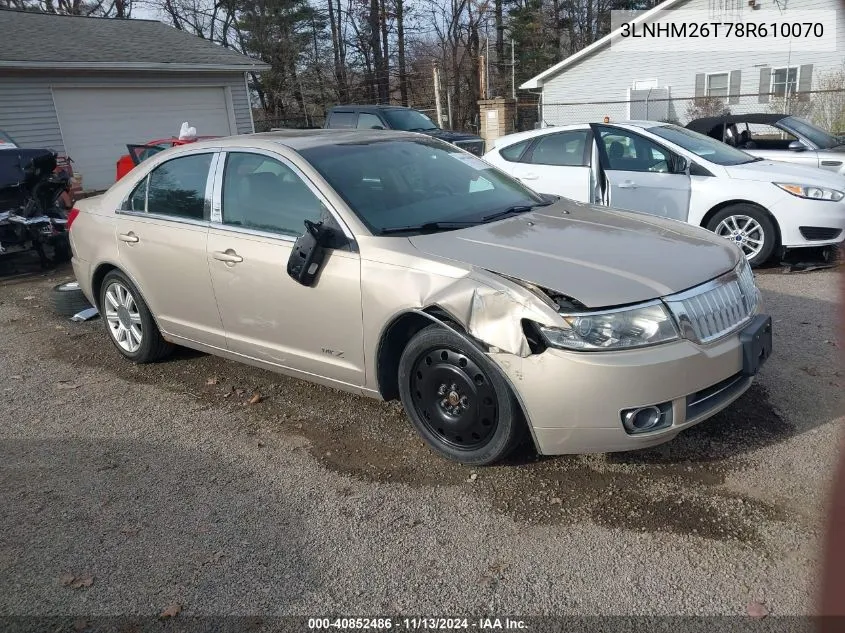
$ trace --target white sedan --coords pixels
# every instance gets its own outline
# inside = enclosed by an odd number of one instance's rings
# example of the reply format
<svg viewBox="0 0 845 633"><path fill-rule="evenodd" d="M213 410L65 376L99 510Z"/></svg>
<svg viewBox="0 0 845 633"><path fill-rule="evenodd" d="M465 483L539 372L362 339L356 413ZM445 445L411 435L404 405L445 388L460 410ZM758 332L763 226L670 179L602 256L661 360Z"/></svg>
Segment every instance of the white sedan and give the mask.
<svg viewBox="0 0 845 633"><path fill-rule="evenodd" d="M741 246L753 266L768 260L776 250L839 244L845 237L845 177L817 169L757 158L711 138L676 125L661 122L637 121L608 124L583 124L544 128L500 137L483 159L512 175L540 193L560 195L577 201L594 203L676 219L707 228Z"/></svg>

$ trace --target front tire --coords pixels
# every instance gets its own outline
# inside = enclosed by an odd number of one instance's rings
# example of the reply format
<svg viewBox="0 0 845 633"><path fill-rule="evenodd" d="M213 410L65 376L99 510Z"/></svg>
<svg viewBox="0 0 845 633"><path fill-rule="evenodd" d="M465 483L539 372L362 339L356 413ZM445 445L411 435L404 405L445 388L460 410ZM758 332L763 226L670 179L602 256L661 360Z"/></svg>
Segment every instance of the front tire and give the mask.
<svg viewBox="0 0 845 633"><path fill-rule="evenodd" d="M758 207L748 204L735 204L724 208L715 214L708 222L707 228L717 234L737 244L746 256L751 266L755 267L763 264L771 258L777 244L777 233L771 217L764 211Z"/></svg>
<svg viewBox="0 0 845 633"><path fill-rule="evenodd" d="M400 359L398 376L401 401L413 426L434 451L446 458L469 465L487 465L502 460L520 443L525 425L522 413L514 395L498 368L480 351L446 328L434 324L418 332L407 345Z"/></svg>
<svg viewBox="0 0 845 633"><path fill-rule="evenodd" d="M104 277L100 290L100 311L110 340L124 357L136 363L149 363L162 359L172 351L172 345L163 339L150 311L140 293L127 276L116 270L112 270Z"/></svg>

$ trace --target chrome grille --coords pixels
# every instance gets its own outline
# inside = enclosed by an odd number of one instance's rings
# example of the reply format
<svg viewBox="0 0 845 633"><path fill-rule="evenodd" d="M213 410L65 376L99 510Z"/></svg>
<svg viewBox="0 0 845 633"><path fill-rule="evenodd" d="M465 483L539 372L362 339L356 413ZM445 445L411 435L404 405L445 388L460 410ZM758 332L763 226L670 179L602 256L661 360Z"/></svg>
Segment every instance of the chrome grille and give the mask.
<svg viewBox="0 0 845 633"><path fill-rule="evenodd" d="M683 337L703 343L713 341L736 330L756 313L760 297L749 265L744 259L735 270L712 281L684 292L664 298L664 301L674 315Z"/></svg>

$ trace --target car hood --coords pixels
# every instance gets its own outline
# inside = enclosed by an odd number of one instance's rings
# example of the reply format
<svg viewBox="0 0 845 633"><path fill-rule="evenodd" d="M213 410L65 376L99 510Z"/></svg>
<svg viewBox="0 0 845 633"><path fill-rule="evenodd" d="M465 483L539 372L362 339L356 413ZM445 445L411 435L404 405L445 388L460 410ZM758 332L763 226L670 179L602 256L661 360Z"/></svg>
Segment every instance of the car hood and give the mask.
<svg viewBox="0 0 845 633"><path fill-rule="evenodd" d="M833 187L841 190L845 184L841 176L816 167L801 165L783 161L763 160L738 165L728 166L726 168L730 177L735 179L772 182L783 182Z"/></svg>
<svg viewBox="0 0 845 633"><path fill-rule="evenodd" d="M432 137L443 140L447 142L454 143L455 141L472 140L482 141L481 137L473 134L441 129L422 130L421 132Z"/></svg>
<svg viewBox="0 0 845 633"><path fill-rule="evenodd" d="M616 306L644 301L681 291L705 282L733 269L741 256L735 246L705 230L677 221L579 203L564 199L550 206L504 220L459 230L410 237L411 244L424 253L461 262L535 284L568 296L591 308Z"/></svg>

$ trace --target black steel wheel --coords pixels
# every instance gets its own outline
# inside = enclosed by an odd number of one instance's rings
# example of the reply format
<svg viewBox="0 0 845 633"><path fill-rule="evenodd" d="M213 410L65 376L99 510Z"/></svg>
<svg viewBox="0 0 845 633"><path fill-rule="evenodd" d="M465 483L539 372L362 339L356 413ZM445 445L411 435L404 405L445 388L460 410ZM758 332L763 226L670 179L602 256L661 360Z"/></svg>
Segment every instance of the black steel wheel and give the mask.
<svg viewBox="0 0 845 633"><path fill-rule="evenodd" d="M518 444L524 424L519 407L508 385L498 369L483 353L446 328L434 325L421 331L409 342L400 360L399 377L400 394L406 411L416 429L432 448L445 457L467 464L484 465L501 460Z"/></svg>

